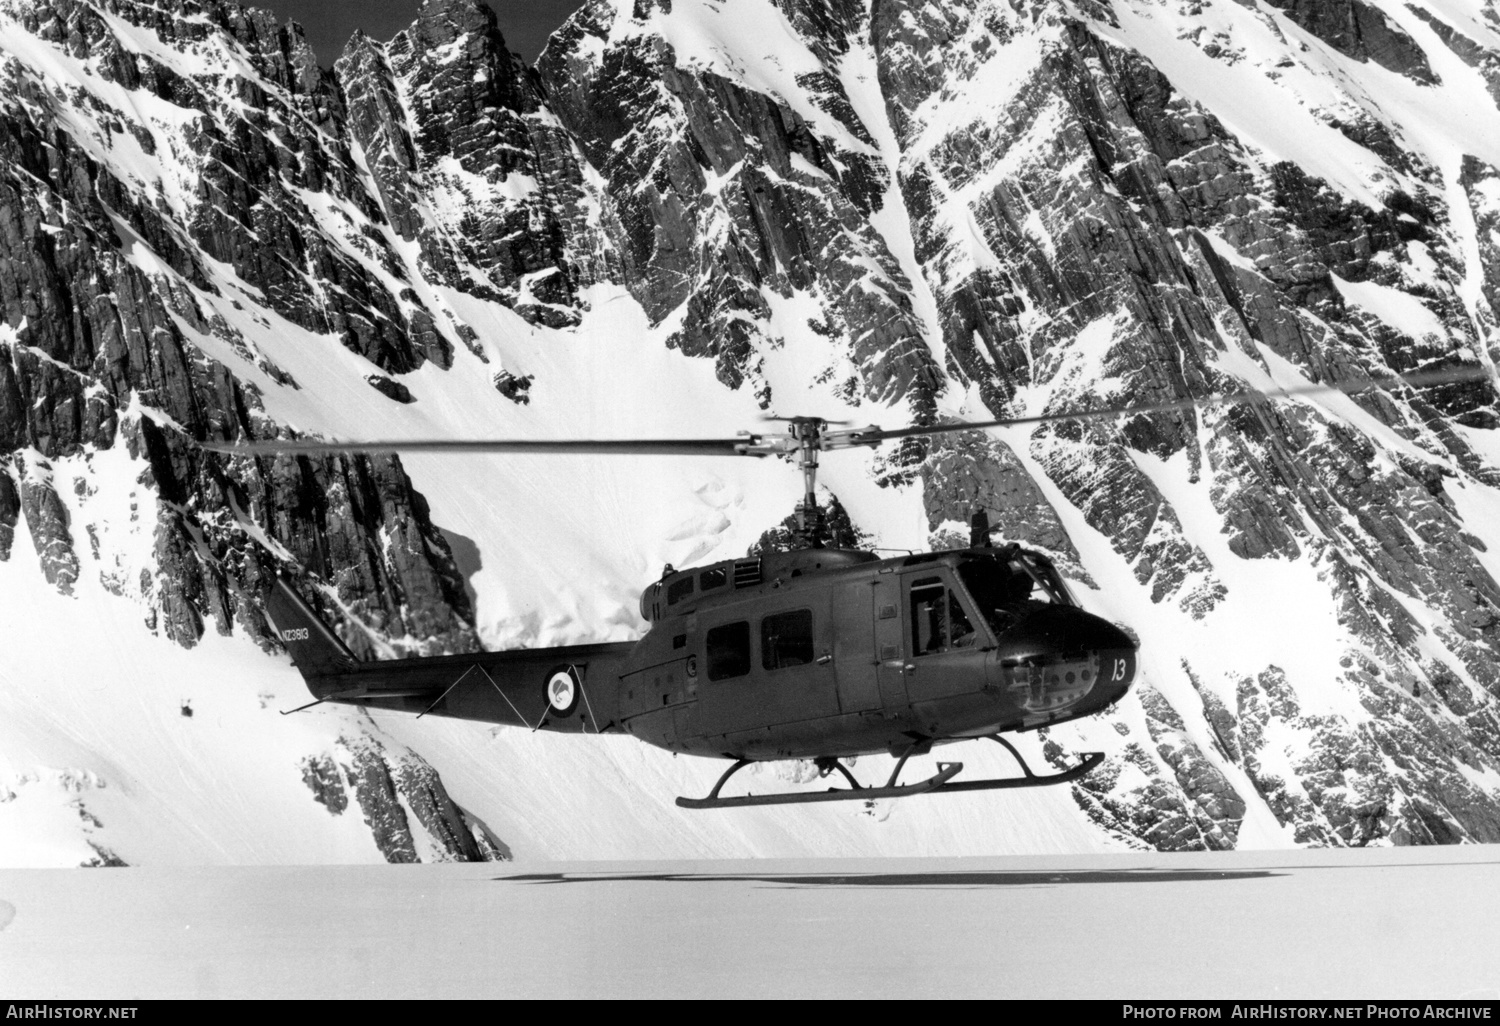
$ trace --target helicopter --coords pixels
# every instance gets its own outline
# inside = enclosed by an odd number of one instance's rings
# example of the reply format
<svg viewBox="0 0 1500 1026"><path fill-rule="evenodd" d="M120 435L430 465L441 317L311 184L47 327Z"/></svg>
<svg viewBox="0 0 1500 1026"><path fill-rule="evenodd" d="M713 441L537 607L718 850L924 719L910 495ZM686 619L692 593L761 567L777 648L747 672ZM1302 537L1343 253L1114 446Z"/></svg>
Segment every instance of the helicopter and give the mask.
<svg viewBox="0 0 1500 1026"><path fill-rule="evenodd" d="M972 517L969 548L883 558L875 552L825 546L815 487L820 453L908 438L1023 424L1147 414L1214 404L1375 387L1414 387L1490 377L1483 369L1466 367L1367 380L975 422L845 430L817 417L786 417L787 431L716 439L303 441L200 444L214 452L258 456L317 453L448 452L782 456L796 462L805 479L793 548L678 570L670 566L641 592L639 612L650 627L638 641L369 661L359 660L283 576L274 577L264 598L265 612L315 699L296 711L327 702L577 734L624 734L673 752L731 761L705 798L677 797L680 808L700 809L877 799L1063 784L1083 777L1104 760L1101 752L1082 753L1073 766L1035 773L1005 734L1030 731L1101 712L1123 699L1138 678L1138 644L1125 628L1082 609L1047 554L1014 542L995 545L983 510ZM955 780L964 764L938 761L935 774L905 785L899 781L908 759L950 742L989 738L1009 750L1021 773L995 779ZM849 786L810 791L722 796L725 783L750 764L778 760L811 760L824 777L838 772ZM843 760L882 752L898 760L885 784L861 785Z"/></svg>

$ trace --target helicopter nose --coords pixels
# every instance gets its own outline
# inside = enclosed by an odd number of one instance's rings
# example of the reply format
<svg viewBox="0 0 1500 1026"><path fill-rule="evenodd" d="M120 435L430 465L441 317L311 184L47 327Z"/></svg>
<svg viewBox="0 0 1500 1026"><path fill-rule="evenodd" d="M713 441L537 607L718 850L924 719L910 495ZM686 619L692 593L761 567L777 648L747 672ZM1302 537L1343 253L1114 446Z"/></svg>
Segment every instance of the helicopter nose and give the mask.
<svg viewBox="0 0 1500 1026"><path fill-rule="evenodd" d="M1137 644L1115 624L1074 607L1045 607L1034 611L1005 634L998 651L1002 686L1023 712L1028 727L1082 716L1111 706L1126 693L1135 680Z"/></svg>
<svg viewBox="0 0 1500 1026"><path fill-rule="evenodd" d="M1134 640L1119 627L1101 618L1090 616L1092 623L1088 625L1086 648L1097 663L1099 676L1096 687L1079 706L1076 715L1083 715L1110 707L1122 698L1133 684L1136 675L1138 646Z"/></svg>
<svg viewBox="0 0 1500 1026"><path fill-rule="evenodd" d="M1087 647L1096 650L1107 650L1128 649L1134 652L1138 647L1135 641L1119 626L1095 615L1084 613L1086 620L1082 627L1087 634Z"/></svg>

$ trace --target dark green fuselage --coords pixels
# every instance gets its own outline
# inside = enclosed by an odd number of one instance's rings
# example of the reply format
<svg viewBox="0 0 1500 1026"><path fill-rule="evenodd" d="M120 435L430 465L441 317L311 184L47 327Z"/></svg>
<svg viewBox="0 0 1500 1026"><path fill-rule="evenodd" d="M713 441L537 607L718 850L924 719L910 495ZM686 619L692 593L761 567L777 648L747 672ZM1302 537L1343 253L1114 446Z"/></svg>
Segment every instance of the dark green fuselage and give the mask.
<svg viewBox="0 0 1500 1026"><path fill-rule="evenodd" d="M1076 607L1044 557L1013 548L964 550L888 559L850 550L807 549L668 573L642 595L642 610L652 628L637 642L371 662L330 657L327 645L287 641L316 698L573 733L624 733L677 753L758 760L849 756L1037 727L1090 714L1117 702L1135 679L1137 646L1121 629ZM546 702L547 680L565 670L580 681L577 705L561 713ZM298 613L285 601L267 606L283 637L309 638ZM1035 586L1017 576L1022 562L1031 567Z"/></svg>

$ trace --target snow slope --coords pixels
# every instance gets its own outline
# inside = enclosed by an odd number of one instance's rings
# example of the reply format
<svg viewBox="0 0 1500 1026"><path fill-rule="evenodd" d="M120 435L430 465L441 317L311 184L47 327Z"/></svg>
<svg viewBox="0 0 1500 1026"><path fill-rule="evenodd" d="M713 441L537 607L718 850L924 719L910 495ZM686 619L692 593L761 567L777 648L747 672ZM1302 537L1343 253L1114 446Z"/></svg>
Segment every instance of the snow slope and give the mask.
<svg viewBox="0 0 1500 1026"><path fill-rule="evenodd" d="M1455 846L1448 849L1083 855L985 859L771 860L702 862L522 863L506 866L125 869L85 876L55 871L0 871L0 987L15 998L357 998L684 997L1041 998L1242 1001L1241 1016L1276 1001L1402 1001L1447 1012L1444 1002L1494 1002L1500 994L1495 846Z"/></svg>

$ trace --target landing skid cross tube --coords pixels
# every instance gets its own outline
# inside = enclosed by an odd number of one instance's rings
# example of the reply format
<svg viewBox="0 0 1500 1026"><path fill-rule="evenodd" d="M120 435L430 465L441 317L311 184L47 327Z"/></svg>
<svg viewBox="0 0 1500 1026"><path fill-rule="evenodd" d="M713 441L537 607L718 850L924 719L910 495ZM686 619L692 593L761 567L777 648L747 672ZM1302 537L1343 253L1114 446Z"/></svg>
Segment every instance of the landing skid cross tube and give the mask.
<svg viewBox="0 0 1500 1026"><path fill-rule="evenodd" d="M1104 759L1103 753L1085 753L1077 766L1056 773L1035 775L1015 747L997 734L989 737L1009 750L1025 775L1020 777L957 782L951 780L964 768L962 763L938 762L938 772L929 778L907 785L899 785L897 781L908 759L918 746L915 742L900 758L887 783L878 787L863 787L837 759L816 760L824 775L836 769L852 786L846 788L833 788L820 792L789 792L721 798L718 794L729 779L754 760L740 759L724 772L706 797L701 799L677 797L676 806L689 809L709 809L908 797L923 794L1048 786L1073 781L1087 774Z"/></svg>

